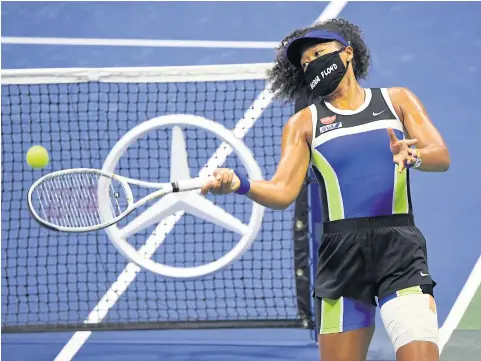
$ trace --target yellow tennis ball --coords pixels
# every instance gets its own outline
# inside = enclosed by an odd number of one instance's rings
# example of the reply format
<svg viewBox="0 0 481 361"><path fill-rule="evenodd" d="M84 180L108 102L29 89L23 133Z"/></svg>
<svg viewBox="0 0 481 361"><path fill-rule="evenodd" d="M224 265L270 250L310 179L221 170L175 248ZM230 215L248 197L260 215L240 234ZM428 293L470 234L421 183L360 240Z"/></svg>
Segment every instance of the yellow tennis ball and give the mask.
<svg viewBox="0 0 481 361"><path fill-rule="evenodd" d="M35 145L30 148L27 153L26 158L27 163L33 168L35 169L39 169L43 168L47 165L49 161L49 157L48 152L45 148L39 145Z"/></svg>

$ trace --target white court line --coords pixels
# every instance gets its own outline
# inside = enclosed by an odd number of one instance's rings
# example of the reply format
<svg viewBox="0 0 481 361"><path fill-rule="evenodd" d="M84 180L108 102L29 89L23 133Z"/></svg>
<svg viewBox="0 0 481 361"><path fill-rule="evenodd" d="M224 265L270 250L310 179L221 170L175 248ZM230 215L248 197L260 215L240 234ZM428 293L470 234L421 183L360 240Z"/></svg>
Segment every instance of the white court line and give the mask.
<svg viewBox="0 0 481 361"><path fill-rule="evenodd" d="M442 327L439 329L439 352L442 353L444 347L449 340L453 332L458 326L461 320L476 292L481 285L481 256L480 256L465 284L458 296Z"/></svg>
<svg viewBox="0 0 481 361"><path fill-rule="evenodd" d="M116 302L128 286L135 278L137 274L138 266L130 263L127 266L94 309L100 310L102 307L102 314L94 317L91 312L86 322L95 323L101 322L109 310ZM258 119L273 100L274 95L269 91L270 87L269 83L248 109L241 120L235 126L234 133L237 137L242 138ZM54 361L71 361L76 354L88 339L93 331L77 331L58 354ZM348 1L344 0L333 0L328 4L324 10L316 20L317 21L327 20L332 18L336 18L346 5ZM227 150L228 153L233 152L230 146L226 148L224 142L214 154L222 153L222 148ZM157 235L165 237L169 231L165 232L156 230ZM170 218L168 227L173 224L170 221L177 222ZM161 223L158 228L162 228L165 222ZM180 216L182 215L177 214L167 218ZM146 241L149 243L152 236ZM126 271L129 267L129 272Z"/></svg>
<svg viewBox="0 0 481 361"><path fill-rule="evenodd" d="M46 45L59 45L82 46L113 46L136 47L171 47L194 48L223 48L256 49L274 49L278 44L278 42L250 41L221 41L199 40L173 40L139 39L117 39L95 38L70 38L36 37L1 37L2 44Z"/></svg>

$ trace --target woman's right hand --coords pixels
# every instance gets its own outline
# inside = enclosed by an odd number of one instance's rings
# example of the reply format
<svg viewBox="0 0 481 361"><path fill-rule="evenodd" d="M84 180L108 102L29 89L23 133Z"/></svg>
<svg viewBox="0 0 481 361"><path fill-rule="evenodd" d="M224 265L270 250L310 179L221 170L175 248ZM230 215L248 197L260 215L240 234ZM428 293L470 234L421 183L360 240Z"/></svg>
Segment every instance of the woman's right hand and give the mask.
<svg viewBox="0 0 481 361"><path fill-rule="evenodd" d="M215 178L215 181L209 181L201 190L201 194L205 195L210 192L214 194L227 194L235 192L239 188L240 184L240 180L232 169L226 168L220 168L215 170L213 174Z"/></svg>

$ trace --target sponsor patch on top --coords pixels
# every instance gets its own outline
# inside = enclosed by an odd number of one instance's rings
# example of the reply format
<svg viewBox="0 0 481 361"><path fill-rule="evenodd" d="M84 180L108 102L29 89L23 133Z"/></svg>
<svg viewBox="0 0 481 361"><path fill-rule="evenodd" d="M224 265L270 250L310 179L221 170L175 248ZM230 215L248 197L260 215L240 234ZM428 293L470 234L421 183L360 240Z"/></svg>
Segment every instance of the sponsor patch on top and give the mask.
<svg viewBox="0 0 481 361"><path fill-rule="evenodd" d="M336 119L336 115L331 116L325 117L320 119L320 122L325 125L327 125L333 123Z"/></svg>
<svg viewBox="0 0 481 361"><path fill-rule="evenodd" d="M324 126L320 127L319 129L319 133L322 134L329 131L340 128L342 128L342 122L340 122L338 123L331 124Z"/></svg>

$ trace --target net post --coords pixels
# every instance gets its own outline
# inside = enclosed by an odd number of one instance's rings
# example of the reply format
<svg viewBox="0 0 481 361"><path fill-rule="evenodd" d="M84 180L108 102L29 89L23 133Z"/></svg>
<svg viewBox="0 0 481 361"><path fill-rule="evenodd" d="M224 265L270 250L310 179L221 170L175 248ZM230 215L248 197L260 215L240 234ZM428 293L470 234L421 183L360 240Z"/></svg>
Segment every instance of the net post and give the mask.
<svg viewBox="0 0 481 361"><path fill-rule="evenodd" d="M310 293L311 295L311 259L309 229L309 220L308 179L307 176L295 203L294 218L294 262L297 300L297 304L300 317L304 328L313 329L313 320Z"/></svg>
<svg viewBox="0 0 481 361"><path fill-rule="evenodd" d="M307 187L309 214L309 235L310 261L311 283L311 291L314 291L318 259L318 251L323 230L322 213L320 190L316 179L311 169L310 169L306 178L308 183ZM315 322L313 322L312 331L312 340L317 343L317 334L315 330ZM311 307L314 316L314 298L311 298Z"/></svg>
<svg viewBox="0 0 481 361"><path fill-rule="evenodd" d="M317 342L317 337L315 329L314 310L314 302L313 295L317 264L317 257L318 241L322 232L319 232L318 225L318 220L323 221L318 210L320 202L312 202L314 193L319 191L312 172L309 168L299 195L296 201L294 226L295 258L296 263L295 268L302 267L304 275L302 281L296 274L296 280L299 310L301 317L306 320L307 328L311 329L311 337L314 342ZM311 95L306 88L294 102L294 111L296 113L309 106L312 102ZM296 226L301 226L302 223L302 227L296 228Z"/></svg>

